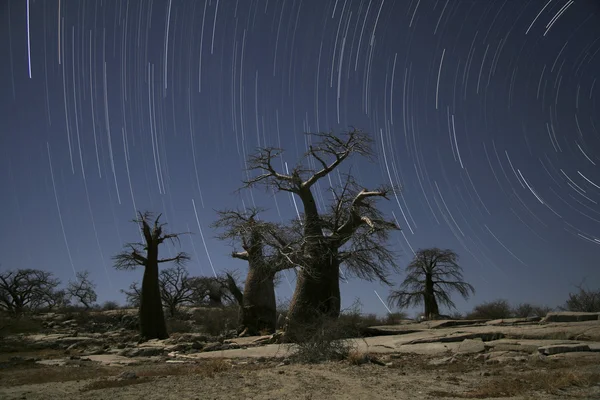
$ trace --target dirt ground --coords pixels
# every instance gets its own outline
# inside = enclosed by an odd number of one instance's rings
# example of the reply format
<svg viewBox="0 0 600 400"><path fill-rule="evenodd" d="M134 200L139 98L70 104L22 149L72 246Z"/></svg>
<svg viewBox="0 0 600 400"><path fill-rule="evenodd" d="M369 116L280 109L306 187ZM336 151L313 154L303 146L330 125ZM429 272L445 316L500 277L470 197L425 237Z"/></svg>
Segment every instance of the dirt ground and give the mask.
<svg viewBox="0 0 600 400"><path fill-rule="evenodd" d="M106 366L74 358L65 366L47 366L28 361L27 357L51 359L59 355L59 351L47 350L43 352L4 355L0 357L0 398L7 400L14 399L46 400L59 399L146 399L306 399L451 399L464 398L533 399L563 399L567 398L600 399L600 366L595 359L567 357L550 361L525 361L500 364L487 364L471 356L460 357L457 362L441 365L430 365L431 361L441 357L408 353L377 355L377 361L384 365L368 362L361 365L352 365L352 361L329 362L315 365L282 363L282 359L207 359L186 363L166 363L162 360L147 359L136 365L120 366Z"/></svg>

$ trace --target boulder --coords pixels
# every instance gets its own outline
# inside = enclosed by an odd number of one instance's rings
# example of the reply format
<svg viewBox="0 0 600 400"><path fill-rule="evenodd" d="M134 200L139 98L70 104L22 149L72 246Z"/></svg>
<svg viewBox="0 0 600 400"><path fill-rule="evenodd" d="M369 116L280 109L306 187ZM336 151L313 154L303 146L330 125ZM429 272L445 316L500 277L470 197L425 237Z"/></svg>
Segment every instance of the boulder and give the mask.
<svg viewBox="0 0 600 400"><path fill-rule="evenodd" d="M549 312L546 316L541 322L574 322L591 321L595 321L600 320L600 313L574 312Z"/></svg>
<svg viewBox="0 0 600 400"><path fill-rule="evenodd" d="M562 353L575 352L583 351L584 352L590 352L590 347L586 344L560 344L558 345L543 346L538 348L538 352L545 355L550 355Z"/></svg>
<svg viewBox="0 0 600 400"><path fill-rule="evenodd" d="M456 353L461 354L469 354L480 353L485 351L485 346L481 338L477 338L475 339L464 339L456 350Z"/></svg>

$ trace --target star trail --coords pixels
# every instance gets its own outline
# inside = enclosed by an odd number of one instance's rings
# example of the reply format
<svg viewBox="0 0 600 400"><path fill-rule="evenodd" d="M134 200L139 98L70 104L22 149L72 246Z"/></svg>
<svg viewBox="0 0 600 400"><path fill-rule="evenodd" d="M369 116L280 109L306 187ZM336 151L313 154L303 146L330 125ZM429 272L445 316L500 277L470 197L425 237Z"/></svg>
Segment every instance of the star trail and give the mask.
<svg viewBox="0 0 600 400"><path fill-rule="evenodd" d="M478 291L469 303L456 299L462 312L481 302L498 298L557 306L582 281L595 288L600 280L600 170L600 4L592 0L456 0L105 0L6 0L0 4L0 200L1 218L0 269L35 268L50 270L65 282L81 270L90 270L101 300L124 299L119 291L141 277L141 271L114 271L110 259L125 242L140 239L131 221L137 209L162 212L171 232L194 232L180 246L193 257L188 267L192 275L212 275L231 268L245 273L245 263L230 259L230 246L215 239L210 225L216 218L215 209L255 206L269 208L263 217L280 223L298 216L298 204L292 195L254 190L236 191L247 176L245 160L260 146L285 148L284 157L274 165L282 171L290 169L310 145L303 132L344 131L354 126L370 133L375 140L376 161L353 159L340 173L351 170L361 185L371 189L382 183L402 186L381 208L403 228L390 239L404 267L418 248L438 246L458 251L466 278ZM380 300L390 289L379 284L351 279L342 283L342 307L359 298L366 312L386 313ZM336 172L314 187L319 209L326 207L328 186L343 178ZM280 301L292 296L295 276L289 270L276 291ZM163 250L170 257L179 249L170 245Z"/></svg>

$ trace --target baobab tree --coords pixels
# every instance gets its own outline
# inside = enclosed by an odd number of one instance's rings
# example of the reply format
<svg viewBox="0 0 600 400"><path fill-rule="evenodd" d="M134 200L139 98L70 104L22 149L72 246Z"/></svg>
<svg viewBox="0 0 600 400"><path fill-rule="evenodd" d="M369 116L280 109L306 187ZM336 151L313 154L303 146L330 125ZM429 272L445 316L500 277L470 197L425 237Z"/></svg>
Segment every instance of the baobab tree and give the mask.
<svg viewBox="0 0 600 400"><path fill-rule="evenodd" d="M89 271L81 271L76 273L76 280L70 280L65 291L69 299L74 299L83 305L86 310L89 310L93 304L97 299L97 295L95 291L95 284L89 279Z"/></svg>
<svg viewBox="0 0 600 400"><path fill-rule="evenodd" d="M294 340L296 328L313 325L323 316L335 318L339 316L341 303L339 282L340 276L339 269L343 259L341 249L348 244L362 227L367 227L366 232L379 233L398 228L394 223L378 218L370 218L364 213L375 211L373 200L377 198L386 198L393 188L383 186L371 191L354 184L354 179L347 179L348 185L334 196L332 218L323 218L318 209L312 189L319 180L325 177L337 168L352 155L357 154L368 158L372 157L372 138L358 129L354 129L339 137L331 133L308 133L308 143L312 142L304 156L310 166L299 163L288 173L278 172L273 165L273 160L282 154L282 150L270 147L258 149L258 153L248 158L248 171L257 171L259 175L244 181L244 187L265 186L276 191L290 192L298 197L302 204L302 241L299 247L286 254L292 263L299 268L296 288L291 301L285 329L287 340ZM363 278L371 279L382 278L384 274L372 263L355 263L355 272Z"/></svg>
<svg viewBox="0 0 600 400"><path fill-rule="evenodd" d="M242 251L234 250L230 256L248 262L248 270L243 291L239 290L232 275L227 273L227 284L240 306L240 324L239 331L249 335L256 335L263 331L273 333L276 329L277 316L274 277L280 270L294 268L288 261L282 258L280 252L292 244L287 239L283 227L276 224L260 220L257 215L263 210L259 208L251 208L243 212L231 210L218 211L219 219L211 225L215 228L226 228L223 232L216 237L222 240L230 240L235 245L240 243Z"/></svg>
<svg viewBox="0 0 600 400"><path fill-rule="evenodd" d="M140 306L140 328L141 336L146 339L167 339L168 335L162 305L159 281L159 264L174 262L178 265L183 265L191 258L184 252L179 252L175 257L159 259L159 246L167 240L175 243L181 234L175 233L166 233L164 229L165 223L160 223L161 213L152 221L153 214L148 212L143 213L139 212L137 219L133 220L140 227L145 243L128 243L122 252L113 257L115 269L134 269L141 266L145 268L142 282Z"/></svg>
<svg viewBox="0 0 600 400"><path fill-rule="evenodd" d="M468 299L470 295L475 292L473 286L463 280L462 269L458 264L458 255L450 249L429 248L418 250L414 258L406 268L407 275L399 289L391 292L388 299L389 305L396 305L400 308L424 304L424 316L429 319L437 318L440 314L439 309L440 304L450 308L456 308L450 297L451 291L457 291L463 298Z"/></svg>
<svg viewBox="0 0 600 400"><path fill-rule="evenodd" d="M49 305L53 305L57 297L55 289L61 282L54 277L52 272L34 269L19 269L17 270L8 270L0 273L0 308L17 317L27 310L33 311Z"/></svg>

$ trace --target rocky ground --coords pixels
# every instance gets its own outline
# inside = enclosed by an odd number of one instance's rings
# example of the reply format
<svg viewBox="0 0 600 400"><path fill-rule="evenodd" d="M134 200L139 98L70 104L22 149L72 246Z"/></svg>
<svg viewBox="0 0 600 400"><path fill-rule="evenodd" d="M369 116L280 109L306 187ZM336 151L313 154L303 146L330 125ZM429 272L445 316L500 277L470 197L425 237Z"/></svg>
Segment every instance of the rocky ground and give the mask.
<svg viewBox="0 0 600 400"><path fill-rule="evenodd" d="M313 365L300 364L293 360L294 347L276 344L277 336L234 338L232 334L214 336L198 333L175 333L168 340L141 342L132 329L134 314L120 312L113 317L104 315L104 323L64 319L64 315L48 315L44 317L44 331L36 334L6 336L0 340L0 399L125 399L134 398L155 399L365 399L374 397L382 399L495 398L518 399L550 399L567 398L600 399L600 314L551 313L544 319L522 319L487 321L436 321L370 328L367 332L371 337L350 340L353 350L347 360Z"/></svg>

